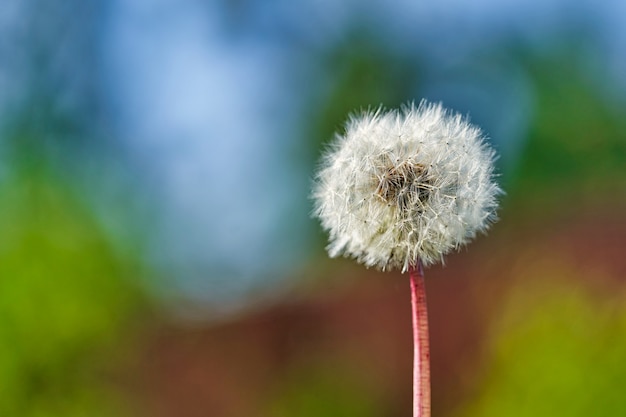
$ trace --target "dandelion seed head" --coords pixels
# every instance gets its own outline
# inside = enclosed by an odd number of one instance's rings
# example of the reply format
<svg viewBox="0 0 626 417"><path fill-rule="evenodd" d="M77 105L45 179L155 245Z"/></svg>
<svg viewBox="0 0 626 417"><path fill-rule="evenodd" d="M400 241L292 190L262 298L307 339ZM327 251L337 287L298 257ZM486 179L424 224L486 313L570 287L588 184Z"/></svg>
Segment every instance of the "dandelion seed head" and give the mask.
<svg viewBox="0 0 626 417"><path fill-rule="evenodd" d="M321 167L316 177L313 193L315 205L314 213L328 233L330 242L327 248L331 257L342 255L352 257L368 266L374 266L383 270L397 268L404 272L421 261L426 266L443 261L443 256L469 242L480 232L484 232L496 219L497 198L502 192L494 180L494 151L486 144L483 132L460 115L449 112L440 105L423 101L417 106L410 104L400 110L384 111L367 111L348 120L344 134L338 134L322 159Z"/></svg>

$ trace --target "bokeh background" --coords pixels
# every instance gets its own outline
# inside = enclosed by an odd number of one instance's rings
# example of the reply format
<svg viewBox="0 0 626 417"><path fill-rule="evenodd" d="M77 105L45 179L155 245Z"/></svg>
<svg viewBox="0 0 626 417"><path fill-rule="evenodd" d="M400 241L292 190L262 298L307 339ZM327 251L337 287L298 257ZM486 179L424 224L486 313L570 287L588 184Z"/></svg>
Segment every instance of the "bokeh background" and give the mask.
<svg viewBox="0 0 626 417"><path fill-rule="evenodd" d="M351 111L381 105L392 107L423 98L440 101L482 126L500 155L498 170L506 195L492 232L426 272L431 326L434 417L626 416L626 3L619 0L395 1L111 0L3 0L0 4L0 415L9 417L138 416L163 417L332 417L408 416L411 409L412 340L407 276L368 270L348 260L328 260L324 250L326 237L310 216L309 189L319 153Z"/></svg>

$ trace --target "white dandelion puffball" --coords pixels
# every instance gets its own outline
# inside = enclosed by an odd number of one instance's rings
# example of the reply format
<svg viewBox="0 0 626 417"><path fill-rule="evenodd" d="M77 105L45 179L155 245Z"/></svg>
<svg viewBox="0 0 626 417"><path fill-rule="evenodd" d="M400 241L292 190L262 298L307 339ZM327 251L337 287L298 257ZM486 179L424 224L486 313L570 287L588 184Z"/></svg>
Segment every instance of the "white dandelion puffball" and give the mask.
<svg viewBox="0 0 626 417"><path fill-rule="evenodd" d="M324 158L314 186L315 214L329 233L330 243L327 248L330 256L347 255L367 265L384 269L399 268L404 272L419 262L427 266L443 260L444 255L470 241L479 232L485 231L496 218L497 198L502 192L494 180L494 151L486 144L483 132L460 115L451 113L438 104L432 104L422 101L419 106L411 104L401 110L368 112L349 118L344 135L338 134Z"/></svg>

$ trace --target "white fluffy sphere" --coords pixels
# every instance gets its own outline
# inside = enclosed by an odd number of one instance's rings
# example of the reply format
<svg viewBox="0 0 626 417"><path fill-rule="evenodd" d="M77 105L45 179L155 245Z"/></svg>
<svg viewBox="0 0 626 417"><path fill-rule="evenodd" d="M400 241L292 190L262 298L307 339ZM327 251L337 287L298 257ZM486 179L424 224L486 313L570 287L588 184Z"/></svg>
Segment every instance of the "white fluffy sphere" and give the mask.
<svg viewBox="0 0 626 417"><path fill-rule="evenodd" d="M400 268L403 272L420 261L426 266L443 260L443 256L474 238L477 232L485 231L496 218L497 198L502 192L494 180L494 151L487 145L480 129L472 125L460 115L451 113L438 104L432 104L422 101L419 106L409 105L401 110L368 112L349 118L344 135L338 135L325 155L314 186L315 213L330 236L329 254L334 257L342 254L354 258L368 266L375 266L381 269Z"/></svg>

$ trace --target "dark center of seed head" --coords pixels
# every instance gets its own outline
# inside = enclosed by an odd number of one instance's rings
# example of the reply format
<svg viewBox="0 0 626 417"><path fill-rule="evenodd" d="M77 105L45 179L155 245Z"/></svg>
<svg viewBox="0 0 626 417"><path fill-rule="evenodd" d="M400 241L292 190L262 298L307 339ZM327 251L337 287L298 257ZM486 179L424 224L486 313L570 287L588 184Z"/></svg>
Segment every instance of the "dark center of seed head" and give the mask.
<svg viewBox="0 0 626 417"><path fill-rule="evenodd" d="M405 161L405 162L387 169L378 179L377 193L383 200L389 204L397 204L398 207L403 210L410 208L416 209L420 213L429 197L430 185L427 176L426 168L420 164L415 164Z"/></svg>

